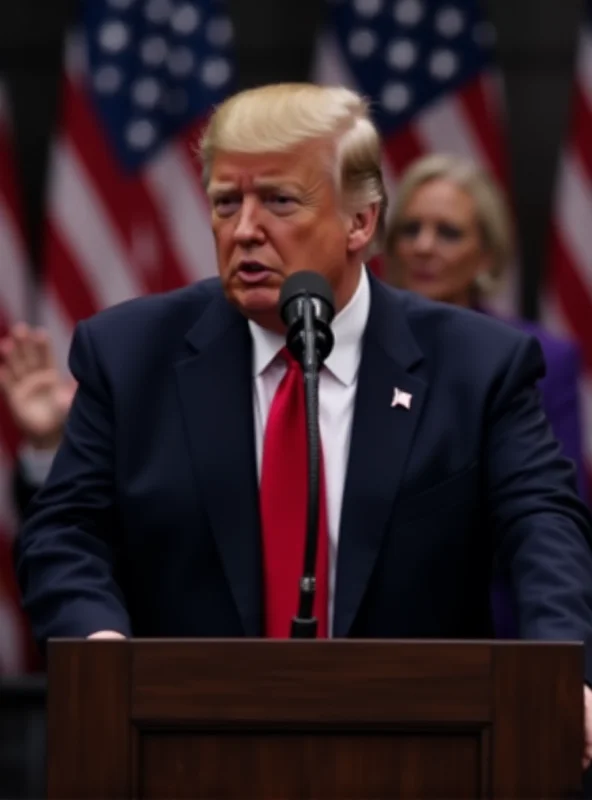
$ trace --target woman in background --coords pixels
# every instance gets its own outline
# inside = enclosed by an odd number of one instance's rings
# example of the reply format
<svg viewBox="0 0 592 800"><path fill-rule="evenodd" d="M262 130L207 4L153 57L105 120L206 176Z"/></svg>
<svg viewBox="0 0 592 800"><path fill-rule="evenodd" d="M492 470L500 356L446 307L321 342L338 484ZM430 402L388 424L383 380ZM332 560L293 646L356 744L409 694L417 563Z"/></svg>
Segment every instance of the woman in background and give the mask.
<svg viewBox="0 0 592 800"><path fill-rule="evenodd" d="M392 284L421 294L431 299L482 311L484 298L499 287L513 254L513 240L509 209L501 190L489 174L470 161L456 156L435 154L416 160L402 176L387 229L385 252L387 278ZM579 407L580 359L578 348L574 343L553 336L535 323L524 320L506 320L511 324L535 336L541 344L547 369L540 385L544 408L557 439L561 442L565 455L575 462L580 492L585 497L581 423ZM494 582L493 609L497 634L504 638L517 635L517 628L506 578Z"/></svg>

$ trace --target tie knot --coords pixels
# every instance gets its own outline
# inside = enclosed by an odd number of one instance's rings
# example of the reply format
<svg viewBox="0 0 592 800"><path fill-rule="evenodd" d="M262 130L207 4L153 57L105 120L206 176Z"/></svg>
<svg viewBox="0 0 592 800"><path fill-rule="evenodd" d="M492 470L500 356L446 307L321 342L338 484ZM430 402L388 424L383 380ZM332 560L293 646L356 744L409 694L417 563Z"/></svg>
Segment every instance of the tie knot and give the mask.
<svg viewBox="0 0 592 800"><path fill-rule="evenodd" d="M284 346L278 355L285 360L289 369L293 369L299 366L298 362L286 346Z"/></svg>

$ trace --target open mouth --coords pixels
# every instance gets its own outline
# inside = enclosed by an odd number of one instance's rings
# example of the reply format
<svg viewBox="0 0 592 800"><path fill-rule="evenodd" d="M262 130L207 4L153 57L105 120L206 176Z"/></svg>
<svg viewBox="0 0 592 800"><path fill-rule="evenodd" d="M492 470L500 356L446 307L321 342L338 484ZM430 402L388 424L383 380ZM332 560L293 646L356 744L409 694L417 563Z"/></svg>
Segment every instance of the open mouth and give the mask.
<svg viewBox="0 0 592 800"><path fill-rule="evenodd" d="M253 261L255 262L243 262L240 266L237 273L241 280L247 283L257 283L265 281L271 273L271 270L261 263Z"/></svg>

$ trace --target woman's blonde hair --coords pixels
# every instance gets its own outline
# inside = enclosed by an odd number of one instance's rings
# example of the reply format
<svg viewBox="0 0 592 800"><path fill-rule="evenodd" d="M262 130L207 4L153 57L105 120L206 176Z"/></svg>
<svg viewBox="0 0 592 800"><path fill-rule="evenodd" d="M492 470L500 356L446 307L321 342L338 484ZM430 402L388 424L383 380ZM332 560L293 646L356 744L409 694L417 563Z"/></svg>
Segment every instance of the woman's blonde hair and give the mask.
<svg viewBox="0 0 592 800"><path fill-rule="evenodd" d="M284 152L308 141L328 142L333 146L330 166L347 210L353 212L374 203L379 204L379 215L372 251L381 247L384 236L387 199L381 169L381 147L379 135L369 116L368 104L361 96L344 87L330 87L304 83L278 83L246 90L234 95L221 104L214 112L202 136L198 149L205 185L209 182L213 159L217 152L255 153Z"/></svg>
<svg viewBox="0 0 592 800"><path fill-rule="evenodd" d="M390 276L395 277L397 270L395 244L406 207L415 190L427 182L440 179L451 181L466 192L473 200L484 247L492 256L492 266L489 276L480 276L476 289L482 293L491 292L498 288L508 265L514 254L514 239L510 211L502 189L487 171L468 159L459 156L446 154L431 154L414 161L404 173L398 186L392 213L386 226L385 245L385 258Z"/></svg>

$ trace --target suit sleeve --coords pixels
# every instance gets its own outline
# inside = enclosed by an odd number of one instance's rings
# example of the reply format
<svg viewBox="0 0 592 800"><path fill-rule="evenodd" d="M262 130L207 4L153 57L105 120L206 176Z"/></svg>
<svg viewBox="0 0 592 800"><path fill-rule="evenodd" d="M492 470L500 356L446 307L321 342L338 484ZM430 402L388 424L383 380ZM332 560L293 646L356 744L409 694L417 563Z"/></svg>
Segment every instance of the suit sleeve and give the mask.
<svg viewBox="0 0 592 800"><path fill-rule="evenodd" d="M589 681L592 677L592 522L587 508L577 496L575 470L572 462L564 457L543 410L536 382L543 373L543 356L538 342L530 337L519 344L492 393L487 429L487 478L491 520L501 562L510 573L518 610L520 636L525 639L583 641L586 647L586 676Z"/></svg>
<svg viewBox="0 0 592 800"><path fill-rule="evenodd" d="M571 344L562 347L557 363L553 363L553 374L549 373L549 379L554 378L545 394L545 406L555 435L563 447L564 454L575 463L578 481L579 496L586 502L588 498L583 453L583 435L579 394L581 374L579 349Z"/></svg>
<svg viewBox="0 0 592 800"><path fill-rule="evenodd" d="M42 646L50 637L83 637L102 629L116 630L126 635L131 635L131 626L121 590L114 576L118 526L114 509L114 417L110 389L94 349L90 333L84 322L76 328L70 355L70 368L79 385L67 422L62 443L57 453L47 480L31 502L26 521L16 546L16 566L25 608L29 613L35 637Z"/></svg>
<svg viewBox="0 0 592 800"><path fill-rule="evenodd" d="M16 460L13 475L13 496L18 514L21 522L26 519L28 507L32 499L41 486L45 483L55 456L55 449L43 450L36 450L25 442L19 449Z"/></svg>
<svg viewBox="0 0 592 800"><path fill-rule="evenodd" d="M12 487L15 506L20 520L24 520L31 501L40 487L36 484L32 483L25 473L22 463L17 459L12 478Z"/></svg>

